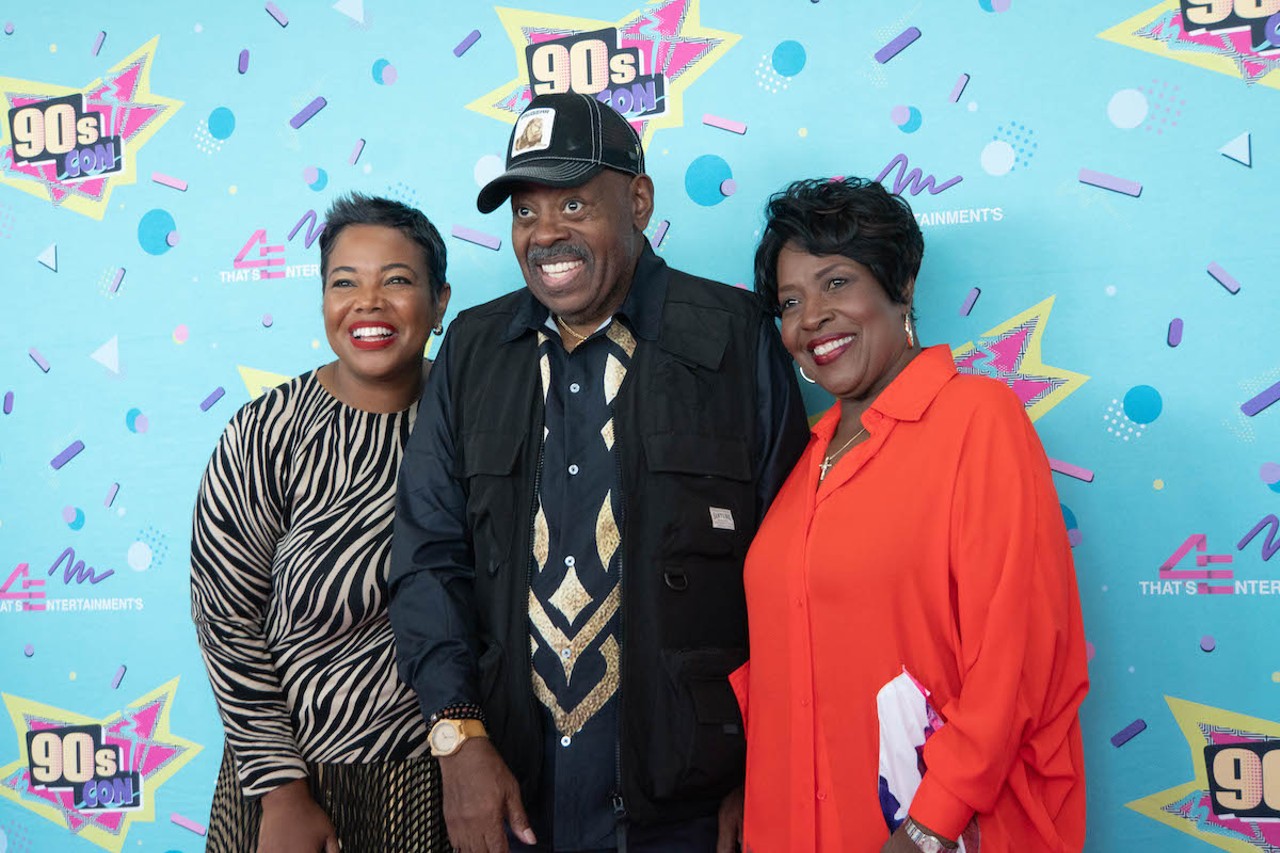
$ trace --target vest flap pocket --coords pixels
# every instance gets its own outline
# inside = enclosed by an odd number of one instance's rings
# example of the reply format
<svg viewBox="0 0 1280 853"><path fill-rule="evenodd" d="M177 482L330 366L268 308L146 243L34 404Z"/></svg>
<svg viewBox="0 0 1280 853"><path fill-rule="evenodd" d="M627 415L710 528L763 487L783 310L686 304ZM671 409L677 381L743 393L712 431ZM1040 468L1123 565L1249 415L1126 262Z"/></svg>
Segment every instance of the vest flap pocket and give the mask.
<svg viewBox="0 0 1280 853"><path fill-rule="evenodd" d="M643 442L647 464L650 471L719 477L748 483L752 478L752 468L746 441L738 437L697 435L693 434L661 433L644 437Z"/></svg>
<svg viewBox="0 0 1280 853"><path fill-rule="evenodd" d="M467 478L479 475L506 476L513 472L524 438L523 434L514 434L510 432L483 431L462 435L462 457L460 471L462 477Z"/></svg>
<svg viewBox="0 0 1280 853"><path fill-rule="evenodd" d="M737 723L741 717L735 696L727 679L722 678L692 678L689 684L694 706L695 716L699 723L716 724Z"/></svg>

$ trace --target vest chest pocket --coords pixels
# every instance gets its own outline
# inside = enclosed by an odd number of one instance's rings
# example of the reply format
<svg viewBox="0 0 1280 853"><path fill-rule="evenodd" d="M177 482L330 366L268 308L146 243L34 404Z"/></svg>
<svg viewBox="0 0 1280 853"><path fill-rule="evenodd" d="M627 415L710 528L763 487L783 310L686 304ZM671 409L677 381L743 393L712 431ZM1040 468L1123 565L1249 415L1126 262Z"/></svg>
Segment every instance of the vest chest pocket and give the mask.
<svg viewBox="0 0 1280 853"><path fill-rule="evenodd" d="M645 462L661 517L661 556L665 562L678 562L691 557L724 557L741 561L755 526L755 492L752 466L746 440L735 436L711 436L691 434L663 433L643 437Z"/></svg>
<svg viewBox="0 0 1280 853"><path fill-rule="evenodd" d="M462 452L456 473L462 480L467 496L467 519L474 546L477 570L481 573L485 570L492 574L507 561L507 550L516 534L515 524L525 513L520 512L521 482L517 468L526 436L506 431L478 431L463 434L460 441Z"/></svg>

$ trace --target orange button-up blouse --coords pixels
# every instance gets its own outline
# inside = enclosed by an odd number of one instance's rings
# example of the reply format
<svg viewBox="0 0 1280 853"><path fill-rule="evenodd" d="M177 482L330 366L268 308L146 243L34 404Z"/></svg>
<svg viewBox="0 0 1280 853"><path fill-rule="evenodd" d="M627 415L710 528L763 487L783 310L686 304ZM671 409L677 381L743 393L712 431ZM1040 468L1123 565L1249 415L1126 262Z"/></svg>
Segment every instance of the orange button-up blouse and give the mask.
<svg viewBox="0 0 1280 853"><path fill-rule="evenodd" d="M909 809L912 818L952 839L976 818L982 853L1081 850L1085 829L1084 773L1078 709L1088 687L1080 604L1064 522L1043 449L1017 397L998 380L957 374L948 347L922 351L862 415L870 437L840 459L821 483L818 469L841 417L838 403L815 425L808 449L777 496L748 554L745 575L752 659L732 676L748 729L745 843L755 853L877 853L889 835L878 797L879 728L876 693L905 669L925 688L944 722L922 748L926 771Z"/></svg>

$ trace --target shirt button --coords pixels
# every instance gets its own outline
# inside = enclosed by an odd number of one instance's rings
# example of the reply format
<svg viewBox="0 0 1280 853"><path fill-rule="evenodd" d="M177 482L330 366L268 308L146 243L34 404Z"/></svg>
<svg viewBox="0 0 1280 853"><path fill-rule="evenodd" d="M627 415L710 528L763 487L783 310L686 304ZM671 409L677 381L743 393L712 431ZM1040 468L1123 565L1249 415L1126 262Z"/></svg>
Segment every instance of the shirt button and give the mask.
<svg viewBox="0 0 1280 853"><path fill-rule="evenodd" d="M803 597L796 597L796 603L797 607L804 608L804 601Z"/></svg>
<svg viewBox="0 0 1280 853"><path fill-rule="evenodd" d="M576 394L581 390L579 384L575 382L575 383L570 384L569 388L570 392Z"/></svg>
<svg viewBox="0 0 1280 853"><path fill-rule="evenodd" d="M810 703L809 697L804 697L800 699L800 704L804 707L808 707Z"/></svg>
<svg viewBox="0 0 1280 853"><path fill-rule="evenodd" d="M571 464L568 468L568 473L571 475L576 475L579 471L579 467L575 464Z"/></svg>
<svg viewBox="0 0 1280 853"><path fill-rule="evenodd" d="M819 790L816 795L819 801L824 801L827 795L825 791Z"/></svg>
<svg viewBox="0 0 1280 853"><path fill-rule="evenodd" d="M560 739L560 743L562 747L569 747L572 741L571 737L566 735Z"/></svg>
<svg viewBox="0 0 1280 853"><path fill-rule="evenodd" d="M568 567L575 567L576 560L574 556L571 555L564 558L564 564Z"/></svg>
<svg viewBox="0 0 1280 853"><path fill-rule="evenodd" d="M562 659L567 660L571 657L572 652L570 648L562 649L561 654Z"/></svg>

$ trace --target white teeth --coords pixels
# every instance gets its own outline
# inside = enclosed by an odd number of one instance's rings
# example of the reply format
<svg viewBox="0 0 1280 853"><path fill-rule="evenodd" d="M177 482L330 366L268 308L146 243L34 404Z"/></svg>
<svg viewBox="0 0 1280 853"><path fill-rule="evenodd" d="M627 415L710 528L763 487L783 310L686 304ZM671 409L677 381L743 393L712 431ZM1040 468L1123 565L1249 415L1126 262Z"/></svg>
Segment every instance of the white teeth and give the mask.
<svg viewBox="0 0 1280 853"><path fill-rule="evenodd" d="M389 337L394 333L391 329L384 327L361 327L351 331L351 335L356 338L360 339L383 338Z"/></svg>
<svg viewBox="0 0 1280 853"><path fill-rule="evenodd" d="M812 351L815 356L822 356L834 351L837 349L846 345L854 340L854 336L848 336L816 346Z"/></svg>
<svg viewBox="0 0 1280 853"><path fill-rule="evenodd" d="M543 264L539 266L545 275L561 275L584 264L581 260L574 260L547 264Z"/></svg>

